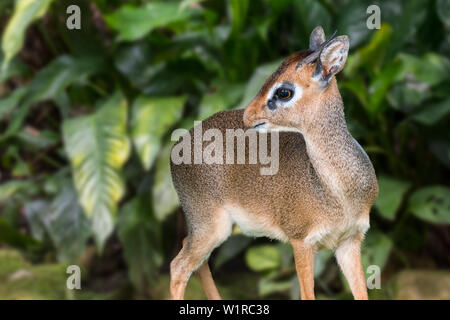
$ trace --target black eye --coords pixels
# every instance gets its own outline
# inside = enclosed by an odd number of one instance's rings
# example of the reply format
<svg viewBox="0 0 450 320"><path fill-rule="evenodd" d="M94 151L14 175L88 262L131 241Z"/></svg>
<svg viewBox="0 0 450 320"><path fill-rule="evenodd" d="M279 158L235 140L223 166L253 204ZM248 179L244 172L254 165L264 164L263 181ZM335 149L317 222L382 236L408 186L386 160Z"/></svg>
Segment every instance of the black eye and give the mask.
<svg viewBox="0 0 450 320"><path fill-rule="evenodd" d="M289 89L285 88L281 88L277 89L277 90L275 94L280 100L284 100L284 101L288 100L292 97L293 93L293 91Z"/></svg>

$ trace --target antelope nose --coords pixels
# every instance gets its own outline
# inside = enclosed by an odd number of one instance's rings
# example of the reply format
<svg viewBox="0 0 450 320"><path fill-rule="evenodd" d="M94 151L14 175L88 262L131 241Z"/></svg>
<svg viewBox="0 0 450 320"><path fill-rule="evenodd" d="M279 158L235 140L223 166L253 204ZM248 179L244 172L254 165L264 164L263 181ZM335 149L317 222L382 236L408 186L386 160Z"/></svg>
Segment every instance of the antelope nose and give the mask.
<svg viewBox="0 0 450 320"><path fill-rule="evenodd" d="M256 117L256 111L252 108L246 108L244 112L243 119L244 125L247 127L252 127Z"/></svg>

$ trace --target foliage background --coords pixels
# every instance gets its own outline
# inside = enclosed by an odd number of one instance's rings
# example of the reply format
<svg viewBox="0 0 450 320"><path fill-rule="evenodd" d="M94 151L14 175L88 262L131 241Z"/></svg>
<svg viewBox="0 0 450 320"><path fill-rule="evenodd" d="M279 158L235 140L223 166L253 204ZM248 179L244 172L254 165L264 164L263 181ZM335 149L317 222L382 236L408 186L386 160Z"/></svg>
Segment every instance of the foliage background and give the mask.
<svg viewBox="0 0 450 320"><path fill-rule="evenodd" d="M363 262L365 266L376 264L382 268L382 290L370 290L370 298L450 298L449 266L450 178L450 61L450 6L447 0L414 1L282 0L176 1L102 0L88 1L2 0L0 4L1 51L0 102L0 298L168 298L168 264L179 248L184 230L184 223L169 173L170 134L174 128L193 126L193 122L224 109L245 107L267 77L287 55L307 46L310 33L315 26L322 25L329 36L334 30L350 36L351 48L346 67L338 76L349 128L373 160L379 180L380 194L371 215L371 228L364 243ZM299 298L291 248L263 239L245 238L237 228L230 239L212 255L211 264L219 288L226 298ZM322 251L316 259L316 290L319 298L347 299L351 296L330 252ZM76 263L82 267L82 291L65 290L65 266ZM81 6L82 30L66 29L67 7L73 3ZM380 5L382 23L381 30L368 30L366 9L371 4ZM191 279L187 297L203 298L197 279Z"/></svg>

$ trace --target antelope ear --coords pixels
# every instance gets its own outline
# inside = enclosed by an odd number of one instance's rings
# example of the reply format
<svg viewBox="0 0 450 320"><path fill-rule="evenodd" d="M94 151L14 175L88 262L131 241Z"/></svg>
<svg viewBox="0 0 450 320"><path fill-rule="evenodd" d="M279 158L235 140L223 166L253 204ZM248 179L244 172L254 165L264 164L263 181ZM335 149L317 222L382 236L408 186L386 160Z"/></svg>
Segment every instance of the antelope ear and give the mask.
<svg viewBox="0 0 450 320"><path fill-rule="evenodd" d="M310 36L309 46L309 50L310 49L314 51L318 50L321 44L326 40L324 31L322 27L321 26L317 26L312 32Z"/></svg>
<svg viewBox="0 0 450 320"><path fill-rule="evenodd" d="M327 86L331 77L341 71L345 65L346 60L348 55L349 45L349 41L346 35L337 37L324 46L320 54L319 58L317 62L314 76L317 80L321 82L322 86Z"/></svg>

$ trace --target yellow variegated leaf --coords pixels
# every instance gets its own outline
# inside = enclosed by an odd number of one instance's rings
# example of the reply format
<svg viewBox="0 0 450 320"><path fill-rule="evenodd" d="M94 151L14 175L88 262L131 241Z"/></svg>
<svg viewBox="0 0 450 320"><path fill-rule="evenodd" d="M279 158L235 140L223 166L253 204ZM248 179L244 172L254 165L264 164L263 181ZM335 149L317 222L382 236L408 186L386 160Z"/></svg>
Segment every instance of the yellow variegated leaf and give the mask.
<svg viewBox="0 0 450 320"><path fill-rule="evenodd" d="M81 204L86 214L91 218L94 233L100 248L112 231L117 210L117 204L124 194L124 186L120 171L130 154L130 144L126 134L127 114L127 104L122 94L116 93L102 105L95 114L65 121L63 125L65 148L71 162L74 180Z"/></svg>
<svg viewBox="0 0 450 320"><path fill-rule="evenodd" d="M15 5L14 12L5 29L2 39L2 48L4 55L3 69L6 69L8 64L14 56L22 47L26 30L31 23L44 15L53 0L18 0Z"/></svg>
<svg viewBox="0 0 450 320"><path fill-rule="evenodd" d="M152 97L140 96L134 102L132 108L132 138L140 159L145 169L149 169L152 165L161 147L161 139L170 127L174 125L180 118L182 114L184 104L186 100L186 96L172 97Z"/></svg>

